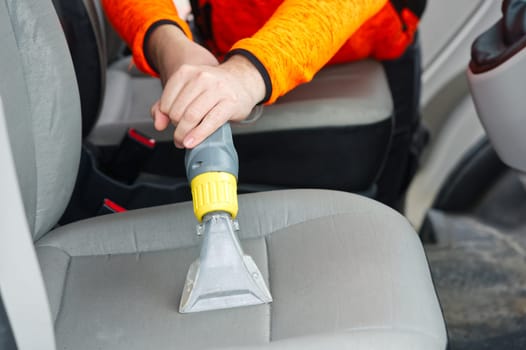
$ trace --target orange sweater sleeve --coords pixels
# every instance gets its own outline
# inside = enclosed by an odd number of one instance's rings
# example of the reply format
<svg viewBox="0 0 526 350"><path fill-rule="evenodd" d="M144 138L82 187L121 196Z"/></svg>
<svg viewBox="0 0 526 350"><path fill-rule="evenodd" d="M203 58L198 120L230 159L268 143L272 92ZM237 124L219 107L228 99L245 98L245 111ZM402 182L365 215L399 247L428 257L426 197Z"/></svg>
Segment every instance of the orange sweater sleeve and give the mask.
<svg viewBox="0 0 526 350"><path fill-rule="evenodd" d="M176 25L183 30L186 35L190 38L193 36L186 22L179 17L176 9L172 0L157 0L153 1L135 0L102 0L103 6L107 16L113 26L119 34L126 42L132 50L134 62L139 69L146 73L158 77L158 73L151 67L146 58L144 50L144 42L147 35L156 25L168 23Z"/></svg>
<svg viewBox="0 0 526 350"><path fill-rule="evenodd" d="M251 37L238 41L233 47L231 52L248 52L256 57L266 69L270 79L271 91L266 102L271 103L301 83L307 82L328 62L359 27L379 11L386 4L387 0L318 0L314 1L298 0L284 0L266 24Z"/></svg>

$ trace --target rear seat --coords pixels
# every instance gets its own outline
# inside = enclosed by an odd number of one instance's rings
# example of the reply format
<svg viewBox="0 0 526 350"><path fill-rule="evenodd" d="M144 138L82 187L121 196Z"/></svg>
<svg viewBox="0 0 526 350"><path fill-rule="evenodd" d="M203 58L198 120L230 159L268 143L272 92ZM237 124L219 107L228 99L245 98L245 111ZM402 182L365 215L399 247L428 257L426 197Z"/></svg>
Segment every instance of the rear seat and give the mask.
<svg viewBox="0 0 526 350"><path fill-rule="evenodd" d="M252 123L231 125L240 157L242 182L297 187L318 187L359 191L367 191L373 186L387 154L392 128L393 104L382 64L370 60L350 64L328 67L319 72L312 82L300 86L279 100L276 104L264 107L261 117ZM162 88L158 79L145 76L133 69L129 70L131 60L125 59L110 66L107 72L106 92L102 109L96 124L87 139L95 145L106 146L118 144L130 126L162 142L171 143L173 130L169 128L163 132L157 132L153 127L149 111L150 107L161 94ZM335 171L329 176L327 169Z"/></svg>
<svg viewBox="0 0 526 350"><path fill-rule="evenodd" d="M393 130L393 103L388 82L381 63L371 60L323 68L311 82L300 86L282 98L274 105L264 107L262 116L253 123L233 125L234 139L239 155L240 167L239 188L243 191L265 188L326 188L365 193L374 196L377 181L387 157ZM149 112L151 104L160 96L162 87L158 80L144 75L131 66L129 56L110 64L105 72L104 96L100 112L96 115L83 115L83 119L97 120L86 139L90 143L100 148L117 146L129 128L134 128L157 140L158 148L164 149L153 156L148 171L159 175L175 177L182 175L166 166L167 162L181 163L182 154L173 147L171 130L160 133L154 130ZM95 7L97 14L88 17L101 40L111 40L97 0L72 0L92 12ZM104 42L99 52L109 56L108 44ZM83 61L85 57L76 57L73 51L73 60ZM69 0L54 0L59 3L68 3L72 6ZM100 62L106 63L109 57L103 57Z"/></svg>

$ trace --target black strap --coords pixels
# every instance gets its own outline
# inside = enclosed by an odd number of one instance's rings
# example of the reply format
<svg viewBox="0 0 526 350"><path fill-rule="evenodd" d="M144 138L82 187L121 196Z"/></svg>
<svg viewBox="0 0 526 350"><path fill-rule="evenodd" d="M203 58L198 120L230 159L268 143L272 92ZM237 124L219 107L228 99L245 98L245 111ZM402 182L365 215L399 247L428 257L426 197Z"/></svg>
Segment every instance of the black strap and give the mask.
<svg viewBox="0 0 526 350"><path fill-rule="evenodd" d="M207 41L212 40L213 36L211 25L211 11L212 9L210 3L206 2L203 6L200 7L199 0L190 0L191 7L194 18L195 27L197 28L200 38L206 42Z"/></svg>
<svg viewBox="0 0 526 350"><path fill-rule="evenodd" d="M0 295L0 349L11 350L15 350L17 349L13 335L7 315L4 307L3 302Z"/></svg>
<svg viewBox="0 0 526 350"><path fill-rule="evenodd" d="M412 11L417 17L421 18L423 14L427 4L427 0L391 0L391 2L394 7L399 13L405 8L406 8Z"/></svg>
<svg viewBox="0 0 526 350"><path fill-rule="evenodd" d="M199 1L197 0L190 0L190 3L193 15L196 17L200 16L201 12L200 14Z"/></svg>

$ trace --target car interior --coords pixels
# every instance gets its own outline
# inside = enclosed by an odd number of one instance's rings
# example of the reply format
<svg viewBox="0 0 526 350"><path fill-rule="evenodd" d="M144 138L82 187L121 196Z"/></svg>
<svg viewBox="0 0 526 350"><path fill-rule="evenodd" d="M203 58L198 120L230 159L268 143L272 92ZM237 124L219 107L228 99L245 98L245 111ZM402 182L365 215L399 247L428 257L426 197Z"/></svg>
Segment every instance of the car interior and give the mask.
<svg viewBox="0 0 526 350"><path fill-rule="evenodd" d="M272 105L258 106L245 123L230 123L239 160L238 188L240 237L244 251L254 259L274 299L270 304L186 314L177 311L189 266L198 257L202 239L197 235L190 188L185 169L185 151L173 147L172 130L156 132L148 110L162 92L161 82L136 70L128 49L111 27L98 0L6 0L0 3L0 161L4 166L0 214L3 221L0 238L0 349L387 349L521 349L526 343L526 286L524 216L526 197L521 116L525 113L526 90L520 86L526 71L526 1L396 1L414 8L423 19L416 40L399 59L387 61L368 60L325 67L309 82L298 87ZM192 28L191 3L176 0L179 12L187 15Z"/></svg>
<svg viewBox="0 0 526 350"><path fill-rule="evenodd" d="M415 143L411 138L419 125L417 105L419 94L418 50L414 49L398 62L383 63L371 60L329 67L321 71L312 82L298 87L272 105L258 108L259 117L251 123L232 124L240 164L239 189L241 193L283 188L323 188L365 193L393 206L399 201L412 174L410 169L414 161L407 150ZM83 113L83 132L85 139L81 167L88 168L83 173L85 183L79 183L74 197L81 198L72 204L64 220L72 221L95 215L105 197L111 196L113 201L129 209L176 202L190 199L183 164L184 152L173 147L172 137L173 129L162 132L154 131L148 109L160 95L162 88L159 80L145 75L130 67L131 59L130 55L107 46L117 41L106 20L99 2L67 1L56 0L55 4L68 41L79 84L89 92L80 94ZM155 147L128 141L130 129L155 140ZM400 91L393 99L390 87L397 79ZM93 188L102 188L100 193L93 192ZM403 164L394 168L390 163ZM94 182L97 186L84 184ZM89 188L88 193L80 192Z"/></svg>

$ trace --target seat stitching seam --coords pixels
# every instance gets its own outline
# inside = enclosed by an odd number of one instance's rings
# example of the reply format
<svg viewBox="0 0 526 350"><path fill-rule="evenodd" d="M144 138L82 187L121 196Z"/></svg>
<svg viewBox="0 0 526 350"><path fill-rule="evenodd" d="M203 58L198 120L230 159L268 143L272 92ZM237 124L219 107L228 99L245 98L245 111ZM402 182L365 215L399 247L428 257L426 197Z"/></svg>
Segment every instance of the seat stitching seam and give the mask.
<svg viewBox="0 0 526 350"><path fill-rule="evenodd" d="M425 331L407 327L395 327L391 326L391 327L386 326L382 327L375 326L377 327L360 327L343 329L342 332L347 333L359 332L380 331L397 331L407 333L411 333L423 335L440 341L440 337L434 334Z"/></svg>
<svg viewBox="0 0 526 350"><path fill-rule="evenodd" d="M265 236L263 238L264 240L266 252L268 277L269 285L269 286L272 290L273 284L271 280L270 259L270 251L269 247L268 240L271 237ZM269 310L268 331L268 342L270 343L272 339L272 315L273 317L272 308L272 303L269 303L268 306Z"/></svg>
<svg viewBox="0 0 526 350"><path fill-rule="evenodd" d="M72 259L72 258L69 254L68 257L68 261L65 273L65 275L62 287L62 291L60 299L60 302L58 306L58 311L54 323L55 327L58 320L59 319L63 309L63 304L65 297L67 280L68 280L70 270Z"/></svg>
<svg viewBox="0 0 526 350"><path fill-rule="evenodd" d="M284 230L292 228L299 225L307 224L314 221L322 219L329 219L356 213L345 212L341 212L328 215L320 216L306 220L297 222L292 224L285 225L270 231L266 233L260 233L259 235L250 237L243 238L242 240L252 240L264 237L268 237L272 235L277 234ZM37 245L37 247L51 247L63 250L67 254L74 257L83 256L102 256L110 254L115 255L120 255L133 254L138 252L136 251L121 252L115 253L111 252L97 253L98 254L91 253L81 254L75 255L68 252L65 248L60 245L56 245L51 243L43 243L45 244ZM164 247L160 249L148 250L140 251L140 253L153 253L181 249L185 249L197 246L194 243L193 245L184 245L173 247ZM409 226L408 221L403 222ZM365 215L365 211L359 214Z"/></svg>
<svg viewBox="0 0 526 350"><path fill-rule="evenodd" d="M269 236L274 234L280 231L297 226L298 225L307 224L313 221L319 220L322 219L331 219L336 217L345 216L349 214L354 214L356 213L344 212L340 212L322 216L320 216L302 221L291 224L285 225L281 227L271 231L265 234L262 234L262 236ZM363 212L359 214L365 215L366 213L367 212Z"/></svg>

